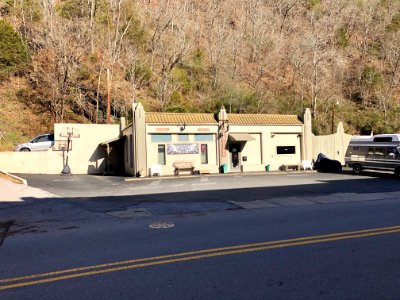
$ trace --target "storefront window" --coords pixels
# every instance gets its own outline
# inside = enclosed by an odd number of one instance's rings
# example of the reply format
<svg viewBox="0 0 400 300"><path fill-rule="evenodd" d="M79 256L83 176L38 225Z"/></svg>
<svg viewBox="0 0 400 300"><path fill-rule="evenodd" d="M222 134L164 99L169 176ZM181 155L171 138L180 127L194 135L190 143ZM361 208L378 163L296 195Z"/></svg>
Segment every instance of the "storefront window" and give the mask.
<svg viewBox="0 0 400 300"><path fill-rule="evenodd" d="M208 164L208 153L207 144L201 144L201 163L204 164Z"/></svg>
<svg viewBox="0 0 400 300"><path fill-rule="evenodd" d="M295 146L277 146L277 154L294 154L296 153L295 148Z"/></svg>
<svg viewBox="0 0 400 300"><path fill-rule="evenodd" d="M196 134L195 137L195 141L213 141L213 134Z"/></svg>
<svg viewBox="0 0 400 300"><path fill-rule="evenodd" d="M154 142L171 142L171 134L152 134L151 137L151 141Z"/></svg>
<svg viewBox="0 0 400 300"><path fill-rule="evenodd" d="M178 141L181 142L185 142L189 141L189 135L187 134L179 134L178 137Z"/></svg>
<svg viewBox="0 0 400 300"><path fill-rule="evenodd" d="M165 149L165 145L158 145L158 163L161 165L166 165Z"/></svg>

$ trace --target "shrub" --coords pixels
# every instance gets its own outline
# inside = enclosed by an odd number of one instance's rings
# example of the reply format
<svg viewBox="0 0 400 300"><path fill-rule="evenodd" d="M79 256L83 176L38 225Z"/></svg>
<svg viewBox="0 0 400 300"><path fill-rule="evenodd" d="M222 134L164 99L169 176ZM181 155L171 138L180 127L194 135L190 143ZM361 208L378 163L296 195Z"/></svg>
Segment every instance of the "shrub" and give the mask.
<svg viewBox="0 0 400 300"><path fill-rule="evenodd" d="M383 82L382 74L373 66L367 66L362 70L361 77L361 82L363 86L365 86L369 88L373 88L378 86L382 84Z"/></svg>
<svg viewBox="0 0 400 300"><path fill-rule="evenodd" d="M0 20L0 80L12 74L19 73L23 72L26 68L29 60L29 55L21 37L14 30L12 26L3 20Z"/></svg>
<svg viewBox="0 0 400 300"><path fill-rule="evenodd" d="M57 9L62 17L66 19L71 20L76 18L80 18L84 17L83 6L84 5L81 5L80 1L74 0L69 0L62 2L57 8Z"/></svg>
<svg viewBox="0 0 400 300"><path fill-rule="evenodd" d="M342 48L346 48L349 44L349 36L346 28L342 27L336 33L336 37L337 45Z"/></svg>

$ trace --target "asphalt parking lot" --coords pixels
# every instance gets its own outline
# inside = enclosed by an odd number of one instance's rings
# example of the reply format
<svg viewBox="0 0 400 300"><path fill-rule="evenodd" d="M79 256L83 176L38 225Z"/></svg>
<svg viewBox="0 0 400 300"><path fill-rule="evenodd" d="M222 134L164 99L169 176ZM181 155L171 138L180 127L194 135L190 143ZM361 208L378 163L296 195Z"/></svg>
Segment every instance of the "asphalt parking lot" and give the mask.
<svg viewBox="0 0 400 300"><path fill-rule="evenodd" d="M363 194L398 190L398 181L392 174L378 173L368 173L357 176L346 170L344 172L335 174L325 173L320 173L313 171L300 172L249 174L238 174L206 176L163 177L143 178L132 178L105 176L81 175L66 176L56 175L45 175L17 174L27 180L29 186L41 189L61 197L74 198L125 197L141 200L180 201L204 200L209 199L216 201L251 201L268 198L285 197L307 197L345 193L359 193Z"/></svg>

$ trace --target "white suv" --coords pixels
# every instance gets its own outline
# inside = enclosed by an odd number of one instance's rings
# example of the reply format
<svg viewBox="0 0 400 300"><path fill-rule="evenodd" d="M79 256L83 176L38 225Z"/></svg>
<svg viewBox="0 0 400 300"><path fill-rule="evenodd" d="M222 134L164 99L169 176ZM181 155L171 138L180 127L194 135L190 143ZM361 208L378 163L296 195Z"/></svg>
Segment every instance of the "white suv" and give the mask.
<svg viewBox="0 0 400 300"><path fill-rule="evenodd" d="M14 151L18 152L19 151L23 151L27 152L34 151L46 151L54 145L54 134L45 134L38 136L33 139L29 142L28 143L20 144L15 147Z"/></svg>

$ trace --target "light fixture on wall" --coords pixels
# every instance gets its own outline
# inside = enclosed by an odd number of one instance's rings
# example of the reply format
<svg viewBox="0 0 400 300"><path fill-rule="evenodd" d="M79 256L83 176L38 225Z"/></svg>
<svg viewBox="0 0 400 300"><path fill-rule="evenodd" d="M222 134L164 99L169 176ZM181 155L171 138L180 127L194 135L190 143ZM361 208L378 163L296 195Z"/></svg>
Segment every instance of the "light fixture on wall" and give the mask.
<svg viewBox="0 0 400 300"><path fill-rule="evenodd" d="M186 126L186 123L185 122L180 126L180 130L181 132L185 130Z"/></svg>

